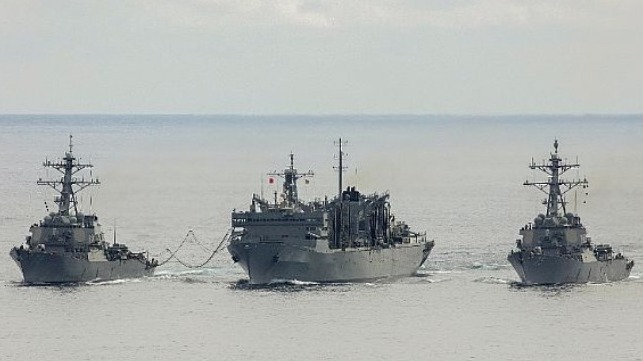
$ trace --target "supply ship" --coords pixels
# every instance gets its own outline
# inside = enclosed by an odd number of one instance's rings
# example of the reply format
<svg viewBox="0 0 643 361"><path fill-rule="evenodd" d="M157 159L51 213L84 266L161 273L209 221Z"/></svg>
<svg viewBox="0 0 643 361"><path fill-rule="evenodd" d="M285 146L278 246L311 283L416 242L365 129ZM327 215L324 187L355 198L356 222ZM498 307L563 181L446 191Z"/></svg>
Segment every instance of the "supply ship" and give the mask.
<svg viewBox="0 0 643 361"><path fill-rule="evenodd" d="M392 214L388 194L363 194L354 187L342 188L343 156L341 138L339 145L339 182L338 195L331 199L303 202L298 198L297 180L314 176L313 172L299 173L294 166L294 155L290 153L290 166L280 173L275 172L268 175L283 178L283 187L281 197L275 192L273 200L268 200L254 194L249 211L232 212L232 225L234 229L228 249L233 258L248 273L250 284L264 284L297 280L302 281L324 283L361 282L409 276L414 275L427 259L434 245L434 241L427 241L425 233L414 232L405 222L397 221Z"/></svg>

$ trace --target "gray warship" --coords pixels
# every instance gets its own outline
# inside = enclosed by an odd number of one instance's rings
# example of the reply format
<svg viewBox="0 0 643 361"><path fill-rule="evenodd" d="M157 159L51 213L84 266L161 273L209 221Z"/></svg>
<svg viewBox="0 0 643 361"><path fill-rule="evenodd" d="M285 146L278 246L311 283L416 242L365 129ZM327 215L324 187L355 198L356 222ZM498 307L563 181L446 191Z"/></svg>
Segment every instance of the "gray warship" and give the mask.
<svg viewBox="0 0 643 361"><path fill-rule="evenodd" d="M547 194L546 207L546 214L539 214L534 220L533 224L529 223L520 230L521 239L516 240L517 250L510 253L507 258L520 277L523 284L529 285L542 284L601 283L617 281L628 277L634 264L620 253L615 253L609 244L594 245L577 215L567 211L564 195L572 189L577 187L588 188L588 179L563 180L560 176L567 171L579 167L578 162L569 165L558 156L558 140L554 141L554 150L547 163L536 164L532 159L529 168L540 170L548 175L548 182L533 182L525 181L524 185L533 186Z"/></svg>
<svg viewBox="0 0 643 361"><path fill-rule="evenodd" d="M60 194L54 199L58 206L58 211L49 213L43 220L31 226L25 244L15 247L10 251L10 255L21 269L25 284L77 283L91 281L101 281L152 275L157 264L155 260L149 261L144 252L131 252L126 245L117 243L114 235L114 243L107 243L96 214L84 214L78 210L77 193L89 186L100 184L97 179L78 178L76 174L84 169L92 168L92 164L81 164L72 153L72 137L70 136L69 150L62 160L53 162L48 160L43 163L44 167L52 168L62 173L62 178L58 180L38 180L36 184L49 186Z"/></svg>
<svg viewBox="0 0 643 361"><path fill-rule="evenodd" d="M304 202L298 198L297 180L313 176L313 172L299 173L294 166L294 156L290 153L290 166L281 173L273 172L270 176L283 178L283 189L280 200L276 191L270 201L253 193L249 211L233 211L231 218L233 231L228 248L233 260L241 265L248 275L250 284L265 284L294 281L325 283L361 282L414 275L427 259L435 243L426 239L426 234L413 232L406 223L395 220L391 212L388 193L364 195L353 187L342 188L343 156L341 138L339 144L339 191L336 198Z"/></svg>

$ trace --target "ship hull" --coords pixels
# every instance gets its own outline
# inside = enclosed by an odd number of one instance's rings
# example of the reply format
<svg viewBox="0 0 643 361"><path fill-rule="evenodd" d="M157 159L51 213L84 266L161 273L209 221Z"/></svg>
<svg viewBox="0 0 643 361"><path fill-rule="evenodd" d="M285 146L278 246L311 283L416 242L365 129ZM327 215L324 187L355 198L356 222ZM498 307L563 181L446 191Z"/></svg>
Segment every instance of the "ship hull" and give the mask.
<svg viewBox="0 0 643 361"><path fill-rule="evenodd" d="M629 277L633 263L624 258L601 261L596 261L584 262L573 258L531 254L528 252L513 252L508 256L508 260L514 268L520 277L523 284L530 285L565 284L573 283L577 284L590 283L602 283L613 282L625 279Z"/></svg>
<svg viewBox="0 0 643 361"><path fill-rule="evenodd" d="M153 275L155 268L146 266L145 262L136 259L114 260L93 260L74 258L70 252L61 254L14 249L9 254L21 269L25 283L34 284L78 283L92 281L104 281L127 278L134 278Z"/></svg>
<svg viewBox="0 0 643 361"><path fill-rule="evenodd" d="M342 250L320 249L305 247L283 243L251 243L237 242L229 245L228 250L249 276L249 284L264 284L296 280L299 281L325 283L362 282L391 278L412 276L427 259L433 246L433 242L417 244L404 244L389 248L375 249L358 248Z"/></svg>

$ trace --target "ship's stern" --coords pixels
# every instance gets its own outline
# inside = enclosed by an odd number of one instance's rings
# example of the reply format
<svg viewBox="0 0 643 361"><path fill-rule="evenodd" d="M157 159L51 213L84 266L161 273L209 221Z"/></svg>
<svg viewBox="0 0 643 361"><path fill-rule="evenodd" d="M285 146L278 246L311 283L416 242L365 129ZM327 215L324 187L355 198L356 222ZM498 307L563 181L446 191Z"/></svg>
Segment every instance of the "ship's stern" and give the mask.
<svg viewBox="0 0 643 361"><path fill-rule="evenodd" d="M435 244L435 241L431 240L433 241L429 241L424 244L423 253L421 261L417 268L419 269L426 261L430 255L431 252Z"/></svg>

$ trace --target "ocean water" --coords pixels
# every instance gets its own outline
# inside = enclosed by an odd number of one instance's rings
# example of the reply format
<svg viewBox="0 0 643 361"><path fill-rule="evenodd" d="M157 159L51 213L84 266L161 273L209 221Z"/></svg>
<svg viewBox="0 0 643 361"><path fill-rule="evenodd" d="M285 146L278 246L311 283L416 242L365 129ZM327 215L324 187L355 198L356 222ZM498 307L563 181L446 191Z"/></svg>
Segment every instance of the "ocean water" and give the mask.
<svg viewBox="0 0 643 361"><path fill-rule="evenodd" d="M517 116L495 117L412 116L197 116L1 115L0 120L0 251L0 360L330 360L643 360L643 279L643 116ZM103 184L81 192L82 209L96 211L109 239L115 230L119 241L163 259L192 229L197 237L178 253L182 260L196 264L204 260L227 232L231 210L248 208L252 193L272 194L277 187L268 183L265 173L284 168L292 151L298 170L316 172L311 184L300 184L300 197L308 199L337 193L334 140L348 140L345 181L365 192L390 192L394 215L437 241L433 253L418 276L391 282L322 285L297 282L260 288L247 286L244 274L223 250L204 269L190 270L173 261L159 268L155 277L62 287L22 285L20 271L7 254L12 246L21 244L30 225L46 215L45 200L51 208L53 192L35 184L36 179L57 176L41 167L43 160L61 157L68 146L68 134L73 134L75 155L96 165L92 172ZM521 227L544 210L542 193L521 183L541 177L527 168L529 161L546 159L557 137L562 157L582 163L579 171L569 171L570 177L587 177L591 185L587 192L570 196L570 208L577 210L595 243L609 243L637 262L629 279L613 284L523 288L506 260Z"/></svg>

